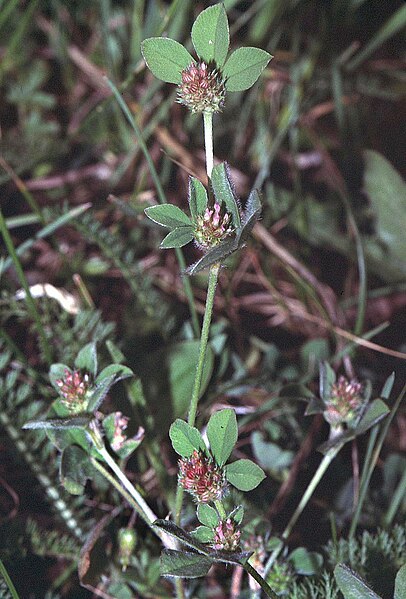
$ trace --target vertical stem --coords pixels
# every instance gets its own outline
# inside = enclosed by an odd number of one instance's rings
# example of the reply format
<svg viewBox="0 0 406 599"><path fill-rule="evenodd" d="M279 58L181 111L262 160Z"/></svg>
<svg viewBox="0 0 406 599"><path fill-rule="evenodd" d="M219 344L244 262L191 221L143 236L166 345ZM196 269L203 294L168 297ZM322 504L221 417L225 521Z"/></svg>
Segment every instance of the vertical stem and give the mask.
<svg viewBox="0 0 406 599"><path fill-rule="evenodd" d="M51 365L52 359L52 355L50 346L38 312L30 291L29 286L22 267L14 246L4 218L2 213L0 210L0 231L3 237L6 247L13 262L19 281L25 292L25 299L27 306L29 312L36 325L39 336L47 363Z"/></svg>
<svg viewBox="0 0 406 599"><path fill-rule="evenodd" d="M213 309L215 293L220 265L221 264L217 263L210 267L208 282L208 287L205 310L202 328L198 360L193 390L189 409L188 422L191 426L194 426L196 415L199 397L206 354L210 328L211 320Z"/></svg>
<svg viewBox="0 0 406 599"><path fill-rule="evenodd" d="M213 138L213 114L210 112L203 112L204 132L205 149L206 159L206 171L209 179L210 179L214 163Z"/></svg>
<svg viewBox="0 0 406 599"><path fill-rule="evenodd" d="M195 422L204 366L208 341L215 294L220 264L216 263L210 267L206 303L201 336L198 360L188 417L188 423L193 427ZM178 484L175 502L175 523L180 526L180 521L183 497L183 488Z"/></svg>
<svg viewBox="0 0 406 599"><path fill-rule="evenodd" d="M286 540L289 536L300 515L303 511L324 474L333 460L339 452L343 446L343 442L330 449L324 457L320 464L297 507L281 536L283 540ZM267 575L276 559L279 555L283 547L282 542L272 553L265 566L264 571L265 576Z"/></svg>
<svg viewBox="0 0 406 599"><path fill-rule="evenodd" d="M218 263L211 266L209 272L208 287L205 310L202 327L198 360L188 417L188 423L193 427L195 422L205 360L215 293L220 265ZM213 143L213 115L209 112L203 112L204 135L206 162L206 171L209 179L210 179L213 167L214 158ZM175 502L175 524L180 525L182 505L184 492L182 487L178 484Z"/></svg>
<svg viewBox="0 0 406 599"><path fill-rule="evenodd" d="M214 503L218 513L219 517L224 521L226 518L226 512L223 505L220 500L215 500Z"/></svg>

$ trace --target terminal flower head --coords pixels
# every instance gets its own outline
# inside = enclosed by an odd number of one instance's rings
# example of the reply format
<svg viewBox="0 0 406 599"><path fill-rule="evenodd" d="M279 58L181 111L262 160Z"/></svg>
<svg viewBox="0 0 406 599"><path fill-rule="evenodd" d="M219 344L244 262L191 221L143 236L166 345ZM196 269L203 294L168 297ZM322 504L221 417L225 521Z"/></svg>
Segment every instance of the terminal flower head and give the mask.
<svg viewBox="0 0 406 599"><path fill-rule="evenodd" d="M179 484L188 492L189 492L198 503L208 503L222 498L226 494L228 486L223 469L215 463L215 461L208 457L201 451L194 450L190 457L179 459Z"/></svg>

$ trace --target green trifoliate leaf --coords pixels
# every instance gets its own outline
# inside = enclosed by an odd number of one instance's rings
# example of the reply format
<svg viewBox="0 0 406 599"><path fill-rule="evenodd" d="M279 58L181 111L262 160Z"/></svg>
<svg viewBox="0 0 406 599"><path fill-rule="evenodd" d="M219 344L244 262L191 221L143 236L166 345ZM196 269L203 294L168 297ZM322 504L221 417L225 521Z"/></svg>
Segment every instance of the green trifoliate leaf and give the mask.
<svg viewBox="0 0 406 599"><path fill-rule="evenodd" d="M162 241L159 248L163 249L180 248L191 242L194 238L194 232L192 226L181 226L183 227L178 227L170 231Z"/></svg>
<svg viewBox="0 0 406 599"><path fill-rule="evenodd" d="M215 536L214 531L210 528L206 526L200 526L195 529L196 530L191 531L191 536L199 541L199 542L204 543L209 543L213 542Z"/></svg>
<svg viewBox="0 0 406 599"><path fill-rule="evenodd" d="M78 353L74 364L76 368L84 372L89 373L96 377L97 372L97 354L95 341L83 347Z"/></svg>
<svg viewBox="0 0 406 599"><path fill-rule="evenodd" d="M229 32L228 21L224 5L221 3L208 8L200 13L197 18L192 27L191 35L193 44L196 51L197 55L207 63L214 61L218 67L222 67L227 56L229 45Z"/></svg>
<svg viewBox="0 0 406 599"><path fill-rule="evenodd" d="M192 223L190 219L181 209L174 205L170 204L163 204L146 208L145 211L146 216L156 223L172 230L178 227L187 226L192 226Z"/></svg>
<svg viewBox="0 0 406 599"><path fill-rule="evenodd" d="M199 503L197 510L197 517L200 523L210 528L214 528L218 525L219 521L219 517L216 510L208 504L204 503Z"/></svg>
<svg viewBox="0 0 406 599"><path fill-rule="evenodd" d="M360 577L347 566L343 564L339 564L334 568L334 573L339 589L343 594L345 599L381 599Z"/></svg>
<svg viewBox="0 0 406 599"><path fill-rule="evenodd" d="M250 47L244 47L236 50L231 54L224 66L223 71L223 75L225 79L225 85L227 90L232 92L245 90L251 87L257 80L264 69L272 58L270 54L262 49Z"/></svg>
<svg viewBox="0 0 406 599"><path fill-rule="evenodd" d="M185 551L178 551L169 549L165 549L161 555L161 575L168 577L192 578L205 577L213 564L213 560L202 555Z"/></svg>
<svg viewBox="0 0 406 599"><path fill-rule="evenodd" d="M235 412L231 409L224 409L213 414L210 418L207 428L207 435L210 445L211 452L217 464L223 466L228 459L237 441L238 435L238 430Z"/></svg>
<svg viewBox="0 0 406 599"><path fill-rule="evenodd" d="M208 201L207 193L205 188L201 182L194 177L189 177L189 206L191 215L193 220L196 220L197 216L202 215L207 207Z"/></svg>
<svg viewBox="0 0 406 599"><path fill-rule="evenodd" d="M265 474L260 467L249 459L241 459L229 464L225 468L226 474L226 478L233 486L242 491L249 491L257 487L265 478Z"/></svg>
<svg viewBox="0 0 406 599"><path fill-rule="evenodd" d="M193 58L185 48L179 43L169 38L156 37L144 40L141 45L141 49L145 62L153 74L159 79L165 82L177 84L181 83L181 72L194 62Z"/></svg>
<svg viewBox="0 0 406 599"><path fill-rule="evenodd" d="M242 230L239 234L239 240L240 244L245 243L255 224L260 217L262 208L260 197L258 192L255 188L250 194L247 201L244 213L242 220Z"/></svg>
<svg viewBox="0 0 406 599"><path fill-rule="evenodd" d="M190 457L194 450L199 451L206 451L206 447L199 431L195 427L191 427L188 423L178 418L170 427L169 434L174 450L183 457Z"/></svg>
<svg viewBox="0 0 406 599"><path fill-rule="evenodd" d="M231 215L233 227L238 228L240 227L241 223L238 204L232 186L231 180L228 174L226 163L222 163L213 167L211 178L211 183L217 202L225 205L227 212Z"/></svg>

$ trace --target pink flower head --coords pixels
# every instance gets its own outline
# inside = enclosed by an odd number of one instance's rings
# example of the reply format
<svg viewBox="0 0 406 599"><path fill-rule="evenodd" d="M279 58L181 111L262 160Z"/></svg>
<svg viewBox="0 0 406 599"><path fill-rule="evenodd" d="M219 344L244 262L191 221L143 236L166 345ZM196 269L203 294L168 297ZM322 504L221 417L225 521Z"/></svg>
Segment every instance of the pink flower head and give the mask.
<svg viewBox="0 0 406 599"><path fill-rule="evenodd" d="M62 402L71 412L77 413L86 409L87 405L87 394L90 384L89 375L86 374L82 375L79 370L71 371L65 368L64 377L56 381L56 385L58 386L60 395L63 397Z"/></svg>
<svg viewBox="0 0 406 599"><path fill-rule="evenodd" d="M361 383L355 380L348 381L344 376L340 376L337 382L332 385L329 399L326 403L326 409L324 412L324 416L327 422L333 426L337 426L341 424L350 422L358 415L363 403L363 399L361 395L362 387Z"/></svg>
<svg viewBox="0 0 406 599"><path fill-rule="evenodd" d="M227 490L227 484L223 470L213 460L202 453L195 450L190 457L179 459L179 484L194 497L195 500L200 503L207 503L222 498L225 494Z"/></svg>
<svg viewBox="0 0 406 599"><path fill-rule="evenodd" d="M209 66L204 62L198 62L190 65L182 71L181 76L182 80L178 87L178 101L186 106L193 112L219 112L223 106L226 92L224 82L220 72L216 69Z"/></svg>
<svg viewBox="0 0 406 599"><path fill-rule="evenodd" d="M241 535L241 531L237 529L237 524L230 518L228 518L224 521L220 521L215 530L215 536L213 546L213 548L218 550L235 551L238 549Z"/></svg>
<svg viewBox="0 0 406 599"><path fill-rule="evenodd" d="M197 245L203 249L209 249L217 245L233 231L232 227L230 227L230 215L226 212L223 216L221 213L221 205L216 202L212 209L207 208L202 216L197 216L194 234Z"/></svg>

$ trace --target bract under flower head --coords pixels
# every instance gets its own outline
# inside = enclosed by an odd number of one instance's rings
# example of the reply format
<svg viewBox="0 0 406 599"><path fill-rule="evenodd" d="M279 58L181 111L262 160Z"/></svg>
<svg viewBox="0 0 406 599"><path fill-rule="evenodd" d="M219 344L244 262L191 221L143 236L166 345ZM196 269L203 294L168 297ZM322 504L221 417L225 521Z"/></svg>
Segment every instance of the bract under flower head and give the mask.
<svg viewBox="0 0 406 599"><path fill-rule="evenodd" d="M217 465L214 461L203 453L195 450L190 457L179 459L179 483L185 490L191 494L198 503L206 503L223 498L227 491L227 483L223 469Z"/></svg>
<svg viewBox="0 0 406 599"><path fill-rule="evenodd" d="M220 112L223 106L225 98L226 90L223 78L219 70L208 65L204 62L197 62L190 65L181 72L181 82L178 87L178 102L183 104L189 108L192 113L201 112Z"/></svg>

